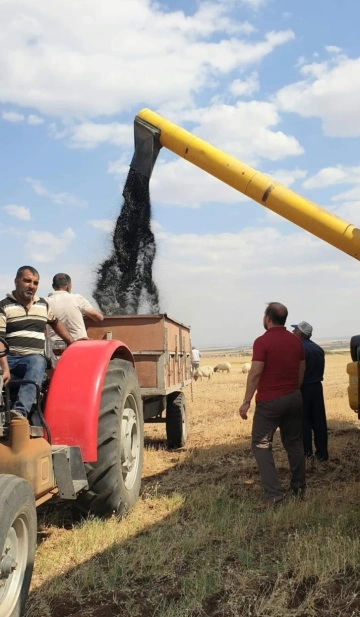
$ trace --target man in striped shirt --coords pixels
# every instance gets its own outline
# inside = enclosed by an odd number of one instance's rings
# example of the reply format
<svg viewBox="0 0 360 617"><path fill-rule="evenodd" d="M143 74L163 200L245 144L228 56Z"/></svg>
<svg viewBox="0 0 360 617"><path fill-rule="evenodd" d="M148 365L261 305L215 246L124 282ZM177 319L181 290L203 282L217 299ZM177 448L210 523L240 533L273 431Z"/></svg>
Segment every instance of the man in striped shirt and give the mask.
<svg viewBox="0 0 360 617"><path fill-rule="evenodd" d="M54 331L69 345L75 341L63 324L56 318L45 299L37 296L36 292L39 284L39 273L32 266L22 266L17 272L15 280L15 289L12 294L7 294L6 298L0 301L0 335L6 339L10 347L9 356L0 359L0 365L3 371L3 377L5 385L10 379L10 372L17 378L33 381L41 386L47 364L45 353L45 330L46 324L50 324ZM31 383L20 387L12 413L13 417L28 417L36 398L36 388Z"/></svg>

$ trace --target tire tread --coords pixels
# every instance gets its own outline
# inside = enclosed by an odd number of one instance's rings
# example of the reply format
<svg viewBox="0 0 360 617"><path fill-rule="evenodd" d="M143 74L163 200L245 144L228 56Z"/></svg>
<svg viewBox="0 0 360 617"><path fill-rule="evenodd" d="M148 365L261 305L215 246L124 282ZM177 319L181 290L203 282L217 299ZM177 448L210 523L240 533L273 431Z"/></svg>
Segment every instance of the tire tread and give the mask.
<svg viewBox="0 0 360 617"><path fill-rule="evenodd" d="M171 449L179 448L184 446L186 441L186 436L184 430L183 415L185 418L185 426L187 422L185 399L185 396L183 392L176 392L168 397L166 413L166 430L168 446Z"/></svg>
<svg viewBox="0 0 360 617"><path fill-rule="evenodd" d="M136 503L140 489L143 453L143 423L141 393L137 380L136 373L131 363L125 360L115 358L111 360L106 375L100 405L98 429L98 458L96 462L85 464L89 485L89 489L78 496L76 505L84 512L89 513L102 517L108 517L114 513L121 515L131 509ZM119 439L121 435L121 429L119 425L122 411L121 406L125 401L129 387L138 405L140 419L139 424L140 456L138 477L132 490L128 491L122 482Z"/></svg>

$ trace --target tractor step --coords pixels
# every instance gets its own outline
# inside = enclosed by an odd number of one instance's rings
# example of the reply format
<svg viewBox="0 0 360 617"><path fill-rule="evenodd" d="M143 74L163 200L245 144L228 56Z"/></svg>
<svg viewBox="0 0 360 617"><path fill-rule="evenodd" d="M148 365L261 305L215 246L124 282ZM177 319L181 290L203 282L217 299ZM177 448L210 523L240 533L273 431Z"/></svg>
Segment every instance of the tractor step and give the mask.
<svg viewBox="0 0 360 617"><path fill-rule="evenodd" d="M43 427L39 426L30 426L30 436L33 437L44 437L44 431Z"/></svg>
<svg viewBox="0 0 360 617"><path fill-rule="evenodd" d="M73 446L52 446L54 472L60 498L65 499L76 499L77 495L81 490L88 489L88 483L84 464L82 458L80 448Z"/></svg>

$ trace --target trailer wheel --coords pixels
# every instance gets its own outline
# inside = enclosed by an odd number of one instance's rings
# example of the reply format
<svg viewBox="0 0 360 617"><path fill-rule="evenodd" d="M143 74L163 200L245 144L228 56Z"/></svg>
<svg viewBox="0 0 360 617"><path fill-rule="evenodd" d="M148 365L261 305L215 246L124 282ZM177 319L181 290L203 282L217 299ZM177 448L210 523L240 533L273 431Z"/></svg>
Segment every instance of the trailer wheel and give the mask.
<svg viewBox="0 0 360 617"><path fill-rule="evenodd" d="M186 407L185 395L181 392L175 392L167 396L166 421L166 430L168 446L171 449L183 447L185 445L187 438L188 425Z"/></svg>
<svg viewBox="0 0 360 617"><path fill-rule="evenodd" d="M110 361L105 378L99 411L97 461L85 465L89 486L89 490L79 493L76 504L81 511L103 517L107 517L113 514L123 515L134 506L139 496L142 472L144 443L142 401L140 389L135 370L129 361L116 358Z"/></svg>
<svg viewBox="0 0 360 617"><path fill-rule="evenodd" d="M0 475L0 617L19 617L22 613L27 596L31 580L36 549L37 533L37 516L34 496L30 485L24 480L15 475Z"/></svg>

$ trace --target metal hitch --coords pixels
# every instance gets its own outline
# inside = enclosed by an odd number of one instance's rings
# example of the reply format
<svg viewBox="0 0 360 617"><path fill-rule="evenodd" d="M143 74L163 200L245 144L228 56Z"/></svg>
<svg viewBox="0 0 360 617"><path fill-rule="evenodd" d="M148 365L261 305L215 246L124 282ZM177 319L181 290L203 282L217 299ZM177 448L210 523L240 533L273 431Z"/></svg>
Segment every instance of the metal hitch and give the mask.
<svg viewBox="0 0 360 617"><path fill-rule="evenodd" d="M130 166L131 169L141 174L150 179L157 157L162 146L160 140L161 131L145 121L136 116L134 122L134 133L135 151Z"/></svg>

